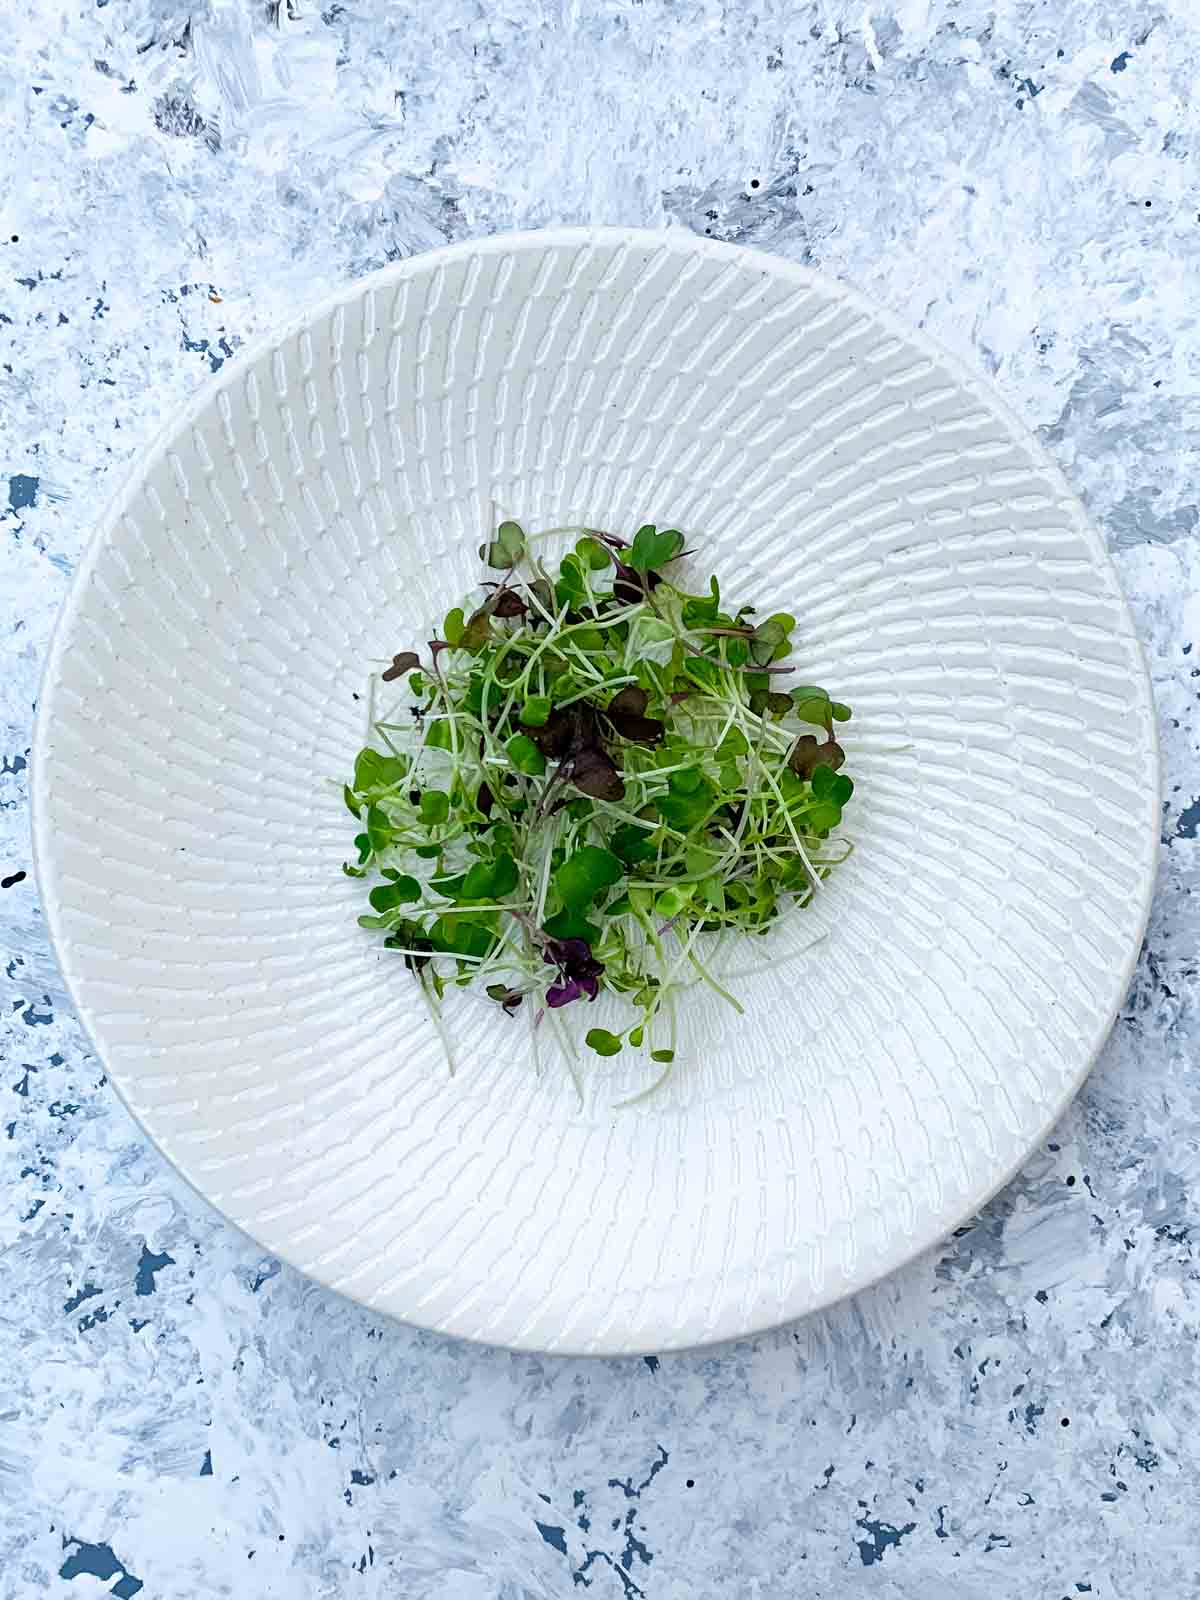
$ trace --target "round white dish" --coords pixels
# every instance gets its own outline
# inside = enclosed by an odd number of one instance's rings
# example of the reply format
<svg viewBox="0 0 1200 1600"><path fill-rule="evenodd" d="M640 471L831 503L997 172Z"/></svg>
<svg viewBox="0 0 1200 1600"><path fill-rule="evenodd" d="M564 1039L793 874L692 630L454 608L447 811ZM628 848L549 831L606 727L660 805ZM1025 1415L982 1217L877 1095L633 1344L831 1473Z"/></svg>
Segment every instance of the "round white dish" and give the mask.
<svg viewBox="0 0 1200 1600"><path fill-rule="evenodd" d="M1058 471L994 395L927 340L842 285L780 260L676 232L563 229L475 241L410 260L348 289L224 371L151 448L99 527L66 606L47 666L36 739L35 842L43 903L70 991L115 1084L150 1134L195 1186L265 1247L340 1292L429 1329L524 1348L611 1354L689 1346L749 1333L811 1311L875 1280L943 1237L1007 1180L1077 1090L1122 1001L1146 922L1157 837L1158 757L1148 678L1110 560ZM459 1065L452 1079L411 977L356 921L363 889L340 873L354 830L339 791L365 734L368 671L429 632L478 577L476 546L500 515L536 528L578 523L625 532L648 520L681 527L728 593L795 612L803 681L823 682L856 710L842 737L858 789L844 828L858 847L812 908L746 949L742 1020L703 990L686 1008L675 1077L650 1101L616 1109L643 1079L626 1060L581 1059L585 1104L552 1059L534 1074L526 1024L463 994L445 1005Z"/></svg>

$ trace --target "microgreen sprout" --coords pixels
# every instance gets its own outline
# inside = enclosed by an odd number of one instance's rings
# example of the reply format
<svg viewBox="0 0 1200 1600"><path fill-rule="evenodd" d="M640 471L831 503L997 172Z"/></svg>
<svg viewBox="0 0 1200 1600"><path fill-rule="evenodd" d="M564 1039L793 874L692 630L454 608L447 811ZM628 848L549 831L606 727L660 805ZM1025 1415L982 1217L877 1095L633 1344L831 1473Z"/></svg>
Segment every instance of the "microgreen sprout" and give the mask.
<svg viewBox="0 0 1200 1600"><path fill-rule="evenodd" d="M343 797L359 828L347 875L367 880L369 908L358 921L379 933L418 981L436 1019L448 985L470 986L511 1017L524 1008L534 1026L606 991L624 1001L629 1019L622 1031L588 1026L584 1043L600 1057L642 1047L669 1072L674 1059L676 997L701 982L741 1012L741 1004L715 976L702 937L767 933L790 906L806 907L850 847L828 842L854 789L834 729L852 713L821 686L788 686L795 617L725 604L716 576L696 594L667 574L686 551L679 531L644 525L631 541L585 529L554 571L533 555L521 526L505 520L479 553L492 572L478 601L453 607L424 651L401 649L379 676L386 685L403 683L407 703L373 722L375 744L361 750Z"/></svg>

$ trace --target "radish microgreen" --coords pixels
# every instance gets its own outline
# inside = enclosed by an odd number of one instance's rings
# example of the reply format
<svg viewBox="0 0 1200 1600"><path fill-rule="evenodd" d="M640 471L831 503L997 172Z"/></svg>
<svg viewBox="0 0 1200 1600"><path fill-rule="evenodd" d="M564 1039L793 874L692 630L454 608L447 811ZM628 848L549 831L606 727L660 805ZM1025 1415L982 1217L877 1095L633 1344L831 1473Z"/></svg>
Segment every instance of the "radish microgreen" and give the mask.
<svg viewBox="0 0 1200 1600"><path fill-rule="evenodd" d="M850 708L817 685L787 687L795 617L729 606L714 575L703 593L690 593L673 574L685 543L679 531L643 525L631 541L586 529L553 571L534 556L519 524L505 520L479 553L491 571L480 600L452 608L424 652L401 649L379 675L386 684L405 682L407 704L373 724L374 743L360 752L343 799L358 828L346 874L365 879L371 911L359 919L402 956L435 1012L449 983L474 989L511 1017L524 1008L534 1021L605 992L623 1000L631 1016L622 1031L590 1026L584 1041L600 1057L640 1047L669 1069L675 1054L675 1003L684 988L701 981L741 1011L702 959L701 935L765 934L791 906L806 906L848 849L829 845L854 789L833 727L850 719Z"/></svg>

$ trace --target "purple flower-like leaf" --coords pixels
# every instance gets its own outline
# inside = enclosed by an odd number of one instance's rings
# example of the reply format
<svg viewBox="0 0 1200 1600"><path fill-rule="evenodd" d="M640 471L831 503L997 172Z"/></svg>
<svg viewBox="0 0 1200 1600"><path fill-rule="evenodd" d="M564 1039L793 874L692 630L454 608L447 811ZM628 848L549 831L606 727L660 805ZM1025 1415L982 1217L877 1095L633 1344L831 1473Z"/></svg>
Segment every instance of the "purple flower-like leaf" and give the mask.
<svg viewBox="0 0 1200 1600"><path fill-rule="evenodd" d="M555 1009L584 997L590 1001L597 997L600 977L604 971L603 964L594 957L590 948L582 938L548 939L543 948L544 960L558 967L559 979L547 989L546 998L548 1006Z"/></svg>

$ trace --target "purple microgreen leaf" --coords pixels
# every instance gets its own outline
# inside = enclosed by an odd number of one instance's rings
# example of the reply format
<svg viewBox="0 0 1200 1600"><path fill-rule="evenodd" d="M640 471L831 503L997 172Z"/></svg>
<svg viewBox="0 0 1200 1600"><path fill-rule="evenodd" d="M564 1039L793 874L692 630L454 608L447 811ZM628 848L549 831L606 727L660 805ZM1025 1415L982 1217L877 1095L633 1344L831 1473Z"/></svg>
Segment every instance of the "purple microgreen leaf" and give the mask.
<svg viewBox="0 0 1200 1600"><path fill-rule="evenodd" d="M811 781L817 768L823 765L837 771L845 763L845 753L841 746L831 738L819 743L814 735L802 735L796 742L788 758L788 766L798 777Z"/></svg>
<svg viewBox="0 0 1200 1600"><path fill-rule="evenodd" d="M522 1003L524 996L524 992L520 990L511 988L502 983L488 984L486 990L487 995L501 1005L507 1015L512 1016Z"/></svg>
<svg viewBox="0 0 1200 1600"><path fill-rule="evenodd" d="M555 1009L585 996L589 1000L594 1000L598 993L599 979L603 974L605 966L594 957L589 946L581 939L548 939L543 948L543 959L558 968L559 978L546 992L547 1005Z"/></svg>
<svg viewBox="0 0 1200 1600"><path fill-rule="evenodd" d="M567 777L581 792L592 798L613 801L619 801L625 795L625 786L619 771L609 756L595 744L580 750L564 767Z"/></svg>
<svg viewBox="0 0 1200 1600"><path fill-rule="evenodd" d="M405 675L420 664L420 657L414 652L409 651L396 654L393 658L392 664L381 675L383 682L391 682Z"/></svg>

